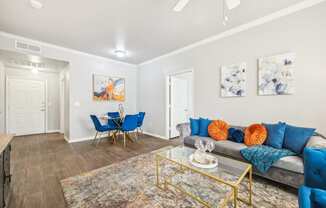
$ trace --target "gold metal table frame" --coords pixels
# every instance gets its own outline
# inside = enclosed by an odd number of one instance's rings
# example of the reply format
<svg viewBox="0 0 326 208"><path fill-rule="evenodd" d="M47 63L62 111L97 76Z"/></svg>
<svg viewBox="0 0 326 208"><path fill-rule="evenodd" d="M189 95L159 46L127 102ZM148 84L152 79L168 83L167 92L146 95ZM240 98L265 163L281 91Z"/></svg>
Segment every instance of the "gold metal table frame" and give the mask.
<svg viewBox="0 0 326 208"><path fill-rule="evenodd" d="M190 165L181 163L163 156L156 152L155 158L156 162L156 186L163 190L167 190L168 186L171 186L183 193L189 196L203 205L210 208L214 207L207 202L192 193L186 191L182 188L177 185L173 184L171 179L174 175L185 173L183 172L187 170L199 174L215 181L218 183L224 184L231 187L231 192L227 193L221 206L219 206L223 208L227 206L227 205L232 199L233 207L237 208L240 201L246 204L250 207L254 207L252 205L252 165L248 163L248 166L236 182L229 182L205 172L204 170L201 170ZM178 166L178 170L172 175L167 178L164 178L164 181L161 182L160 176L161 170L161 161L164 160L170 162ZM239 192L240 186L246 176L248 177L248 199L243 199L238 196Z"/></svg>

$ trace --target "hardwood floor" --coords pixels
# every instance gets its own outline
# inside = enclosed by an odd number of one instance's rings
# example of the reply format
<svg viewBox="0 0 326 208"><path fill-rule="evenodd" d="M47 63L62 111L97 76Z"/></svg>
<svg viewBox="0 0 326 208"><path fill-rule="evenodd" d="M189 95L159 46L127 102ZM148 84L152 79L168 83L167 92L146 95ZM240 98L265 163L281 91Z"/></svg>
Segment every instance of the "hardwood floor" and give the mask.
<svg viewBox="0 0 326 208"><path fill-rule="evenodd" d="M64 208L65 204L61 187L59 181L62 179L118 162L134 156L152 151L168 145L178 145L181 141L177 139L176 140L168 141L145 135L139 137L139 141L135 143L128 142L126 148L122 147L121 141L114 145L105 138L96 148L90 141L70 144L66 142L61 134L43 134L38 135L19 137L14 138L12 145L12 172L13 176L10 208Z"/></svg>

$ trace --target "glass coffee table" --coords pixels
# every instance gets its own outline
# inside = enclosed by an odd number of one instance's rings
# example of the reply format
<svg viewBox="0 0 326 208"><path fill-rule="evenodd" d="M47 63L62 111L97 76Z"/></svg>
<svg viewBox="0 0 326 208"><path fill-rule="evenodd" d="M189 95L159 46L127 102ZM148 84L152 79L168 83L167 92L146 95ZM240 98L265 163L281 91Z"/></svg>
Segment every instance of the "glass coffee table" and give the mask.
<svg viewBox="0 0 326 208"><path fill-rule="evenodd" d="M200 168L193 166L190 162L189 158L196 150L192 148L184 146L178 146L165 149L156 153L156 184L160 189L167 190L170 186L187 195L206 207L225 207L232 203L234 207L238 207L239 201L241 201L252 207L252 165L244 162L239 161L218 155L210 154L218 159L218 166L210 169ZM243 195L241 188L245 183L247 199L241 198L239 196L240 191ZM190 185L188 184L194 180L194 185Z"/></svg>

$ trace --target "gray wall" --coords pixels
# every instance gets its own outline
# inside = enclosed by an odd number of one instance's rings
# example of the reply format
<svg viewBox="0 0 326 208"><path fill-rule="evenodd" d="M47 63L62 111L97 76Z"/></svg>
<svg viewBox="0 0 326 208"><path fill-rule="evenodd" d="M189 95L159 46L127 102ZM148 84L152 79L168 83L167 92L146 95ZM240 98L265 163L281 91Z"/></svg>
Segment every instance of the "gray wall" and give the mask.
<svg viewBox="0 0 326 208"><path fill-rule="evenodd" d="M98 114L102 114L109 111L113 111L117 110L118 102L94 102L92 99L92 73L124 77L126 80L126 100L124 103L125 109L127 113L133 113L137 112L137 105L136 101L137 97L137 67L133 65L123 63L74 51L51 45L37 42L37 44L42 46L42 56L69 62L69 91L67 95L69 94L69 114L66 119L69 119L69 131L68 140L75 141L85 139L94 136L94 129L88 115L92 113ZM17 37L0 34L0 49L9 50L14 50L14 42ZM75 106L76 102L80 103L80 106ZM33 43L31 40L28 41Z"/></svg>
<svg viewBox="0 0 326 208"><path fill-rule="evenodd" d="M138 103L139 110L147 112L147 121L143 130L152 133L166 136L166 122L165 105L166 101L165 86L166 75L170 72L192 68L194 69L194 110L195 116L224 119L234 125L246 125L256 122L275 122L281 120L293 124L316 128L326 135L326 92L325 94L326 84L325 80L326 74L326 2L313 7L237 34L193 49L140 66ZM285 52L295 52L297 56L295 71L296 94L287 96L257 96L257 59L262 56L279 54ZM242 98L220 98L220 66L242 62L247 62L247 96Z"/></svg>
<svg viewBox="0 0 326 208"><path fill-rule="evenodd" d="M42 80L47 82L47 101L48 105L47 122L47 131L56 131L60 129L60 108L59 101L60 103L59 94L59 73L40 72L36 74L31 73L31 71L29 70L18 68L9 67L5 67L6 71L6 77L19 78L38 80Z"/></svg>

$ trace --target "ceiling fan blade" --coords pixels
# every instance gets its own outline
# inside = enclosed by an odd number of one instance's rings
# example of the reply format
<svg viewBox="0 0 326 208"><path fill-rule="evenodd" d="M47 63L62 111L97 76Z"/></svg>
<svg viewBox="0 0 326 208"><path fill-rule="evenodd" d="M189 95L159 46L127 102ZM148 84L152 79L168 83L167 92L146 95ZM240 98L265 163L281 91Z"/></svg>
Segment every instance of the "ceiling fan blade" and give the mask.
<svg viewBox="0 0 326 208"><path fill-rule="evenodd" d="M227 8L230 10L231 10L239 6L240 4L240 0L225 0Z"/></svg>
<svg viewBox="0 0 326 208"><path fill-rule="evenodd" d="M175 12L180 12L181 11L186 7L190 0L179 0L178 2L173 9Z"/></svg>

